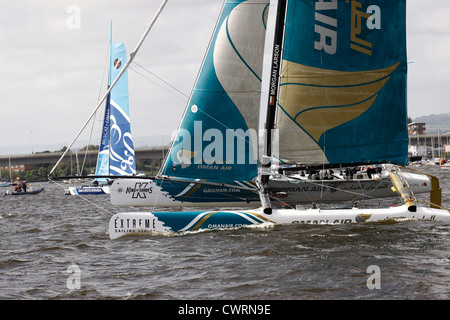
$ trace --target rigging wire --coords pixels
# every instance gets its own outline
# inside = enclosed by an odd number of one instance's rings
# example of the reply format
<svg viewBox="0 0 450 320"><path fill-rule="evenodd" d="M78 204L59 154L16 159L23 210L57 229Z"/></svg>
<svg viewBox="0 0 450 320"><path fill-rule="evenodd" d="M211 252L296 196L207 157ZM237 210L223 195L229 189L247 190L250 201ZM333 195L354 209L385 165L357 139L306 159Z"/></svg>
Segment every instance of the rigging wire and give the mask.
<svg viewBox="0 0 450 320"><path fill-rule="evenodd" d="M377 197L369 195L371 194L369 193L360 193L353 191L346 190L339 188L333 187L329 185L326 185L328 189L359 196L351 201L360 200L363 198L368 198L372 200L374 200L381 199ZM323 182L323 180L319 183L315 183L311 180L308 180L308 184L314 185L319 187L323 187L324 180ZM388 182L386 181L380 180L379 183L371 192L373 192L380 188L383 183ZM303 182L303 180L302 179L291 176L290 179L296 180L296 183L299 184ZM308 198L312 201L313 201L303 188L301 188L303 192L305 192ZM388 201L390 200L384 199L382 200Z"/></svg>
<svg viewBox="0 0 450 320"><path fill-rule="evenodd" d="M86 198L79 194L75 196L77 196L83 200L96 207L99 209L108 213L112 216L116 213L114 213L109 211L93 201L90 200ZM51 183L55 183L58 187L61 187L64 191L65 187L60 183L56 182L57 181L53 179L49 179L50 184Z"/></svg>
<svg viewBox="0 0 450 320"><path fill-rule="evenodd" d="M82 171L83 172L87 157L88 157L89 147L91 143L94 128L95 124L96 113L95 113L92 120L92 124L88 140L82 164L79 174L81 175ZM103 74L102 75L101 82L98 95L97 102L101 99L102 90L106 73L107 73L108 66L109 52L109 47L108 50L106 57ZM90 158L89 161L90 163Z"/></svg>
<svg viewBox="0 0 450 320"><path fill-rule="evenodd" d="M214 37L215 31L217 30L220 20L220 18L224 9L225 3L225 1L223 1L219 16L217 18L213 33L211 35L207 48L210 48L211 45ZM206 50L203 57L201 65L197 73L196 78L194 83L196 84L198 81L201 71L206 60L207 54L208 54L208 50ZM160 176L162 173L162 171L165 166L167 161L170 154L171 153L167 153L162 165L160 168L160 172L158 175ZM184 118L189 107L189 103L186 103L186 106L182 116L182 120ZM175 135L169 147L169 150L171 150L175 142L176 136L177 135ZM190 97L192 96L195 86L196 85L194 85L191 90ZM180 123L177 129L177 132L179 132L182 123L180 121Z"/></svg>
<svg viewBox="0 0 450 320"><path fill-rule="evenodd" d="M100 101L102 93L102 89L104 84L105 76L106 75L109 68L109 62L108 64L110 57L109 58L110 53L110 50L108 46L108 53L107 53L105 62L104 69L98 95L97 102ZM96 112L93 117L91 129L85 153L80 172L80 174L83 172L87 156L90 148L89 148L91 143L93 132L95 124Z"/></svg>
<svg viewBox="0 0 450 320"><path fill-rule="evenodd" d="M188 101L183 97L181 97L177 95L173 92L161 85L151 79L135 69L130 66L129 69L130 70L131 70L138 74L144 78L160 88L170 93L177 98L186 103ZM185 96L184 93L183 96Z"/></svg>
<svg viewBox="0 0 450 320"><path fill-rule="evenodd" d="M182 98L174 94L176 97L184 101L184 102L188 102L184 98L188 99L190 97L166 81L137 62L133 61L133 65L134 64L142 69L166 85L171 88L184 97ZM147 77L141 73L130 66L130 69L137 73L146 79L163 89L170 92L168 89L160 85L151 79Z"/></svg>

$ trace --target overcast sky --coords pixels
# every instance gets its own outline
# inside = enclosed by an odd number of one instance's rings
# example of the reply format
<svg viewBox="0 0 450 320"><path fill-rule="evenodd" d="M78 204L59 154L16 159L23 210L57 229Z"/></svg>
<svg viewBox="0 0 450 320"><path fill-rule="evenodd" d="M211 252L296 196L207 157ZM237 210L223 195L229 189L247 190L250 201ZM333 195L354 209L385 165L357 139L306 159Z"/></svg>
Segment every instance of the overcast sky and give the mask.
<svg viewBox="0 0 450 320"><path fill-rule="evenodd" d="M49 145L69 145L96 105L101 91L104 92L106 83L104 77L111 21L113 25L113 41L125 43L129 54L134 48L163 0L20 0L16 1L0 0L2 4L0 15L0 38L2 43L0 53L1 76L0 81L0 155L36 152ZM184 94L189 95L222 5L223 0L170 0L138 54L129 71L130 109L132 123L132 133L134 137L171 135L178 125L184 110L187 98L172 89L161 88L161 83L140 66L144 67L172 85ZM424 115L450 112L447 102L450 96L450 0L407 0L408 54L409 67L408 78L408 114L413 118ZM99 143L101 115L97 115L94 133L94 145ZM81 138L88 139L89 130Z"/></svg>

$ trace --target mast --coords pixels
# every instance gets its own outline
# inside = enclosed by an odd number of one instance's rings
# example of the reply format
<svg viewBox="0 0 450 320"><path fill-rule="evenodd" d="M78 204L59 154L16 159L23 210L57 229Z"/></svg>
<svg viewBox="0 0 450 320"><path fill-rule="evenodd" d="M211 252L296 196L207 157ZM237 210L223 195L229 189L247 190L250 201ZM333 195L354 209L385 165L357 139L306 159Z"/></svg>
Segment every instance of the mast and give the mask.
<svg viewBox="0 0 450 320"><path fill-rule="evenodd" d="M284 32L285 17L286 13L287 0L278 0L276 20L275 22L274 39L270 75L268 101L267 108L266 121L265 152L263 158L260 175L256 181L258 186L261 204L264 209L264 213L271 214L272 210L269 196L267 190L267 186L270 176L269 172L267 172L271 165L272 150L273 130L275 126L276 111L278 94L279 81L282 57L282 47Z"/></svg>
<svg viewBox="0 0 450 320"><path fill-rule="evenodd" d="M110 157L111 159L111 128L110 124L111 120L111 91L107 96L105 108L105 113L107 112L107 114L105 114L105 121L107 120L108 122L107 128L108 132L108 155L107 159L108 163L108 175L111 175L111 169L110 171L111 162ZM110 23L110 28L109 49L109 55L108 76L108 89L109 89L111 82L111 64L113 59L112 54L112 20ZM107 119L106 118L107 115Z"/></svg>
<svg viewBox="0 0 450 320"><path fill-rule="evenodd" d="M111 93L106 97L105 109L103 119L103 123L101 135L100 144L98 152L96 169L95 176L101 176L105 175L107 176L111 175L110 168L110 121L111 117L110 106L110 101ZM112 52L112 22L110 22L109 48L108 59L108 68L107 89L109 89L111 81L111 74ZM99 181L98 177L96 181Z"/></svg>
<svg viewBox="0 0 450 320"><path fill-rule="evenodd" d="M275 127L276 111L278 95L280 71L281 71L282 51L282 47L284 32L284 28L287 0L278 0L277 13L275 25L274 38L271 66L270 75L269 91L267 107L266 122L265 154L267 158L263 165L264 167L269 168L271 164L272 148L272 140L273 130ZM269 175L263 175L262 180L263 183L267 183L269 179Z"/></svg>

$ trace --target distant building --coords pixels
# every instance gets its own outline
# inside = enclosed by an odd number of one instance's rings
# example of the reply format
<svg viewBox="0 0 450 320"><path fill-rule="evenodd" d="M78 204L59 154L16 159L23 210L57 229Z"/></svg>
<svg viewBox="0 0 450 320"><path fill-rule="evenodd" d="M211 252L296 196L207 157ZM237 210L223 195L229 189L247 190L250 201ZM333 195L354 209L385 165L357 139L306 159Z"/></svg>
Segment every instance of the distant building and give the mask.
<svg viewBox="0 0 450 320"><path fill-rule="evenodd" d="M30 164L22 164L18 165L12 165L11 167L11 171L16 172L20 172L33 170L34 168L34 166ZM2 170L8 170L9 172L10 167L8 166L3 166L1 167L0 168Z"/></svg>
<svg viewBox="0 0 450 320"><path fill-rule="evenodd" d="M426 128L426 123L423 123L413 122L409 124L408 125L408 132L410 136L421 135L425 134Z"/></svg>
<svg viewBox="0 0 450 320"><path fill-rule="evenodd" d="M419 135L421 134L413 135L409 135L409 152L410 156L418 156L431 158L440 157L450 157L450 132L445 134L427 134Z"/></svg>

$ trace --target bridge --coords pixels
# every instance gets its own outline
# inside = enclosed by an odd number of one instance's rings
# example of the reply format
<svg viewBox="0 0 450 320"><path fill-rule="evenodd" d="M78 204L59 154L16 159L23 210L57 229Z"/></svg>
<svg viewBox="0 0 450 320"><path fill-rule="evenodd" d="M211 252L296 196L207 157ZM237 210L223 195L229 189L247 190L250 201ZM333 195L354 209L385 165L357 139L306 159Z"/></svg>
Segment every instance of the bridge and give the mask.
<svg viewBox="0 0 450 320"><path fill-rule="evenodd" d="M63 152L52 152L50 153L38 153L22 155L0 156L0 168L20 166L25 167L36 167L42 165L48 165L55 164L62 156ZM150 148L136 148L135 151L136 159L146 163L155 160L162 161L167 153L169 147L152 147ZM77 156L78 160L81 164L86 154L86 160L92 163L96 163L98 151L96 150L91 150L89 151L80 151L76 156L75 152L69 151L61 162L67 163L71 161L75 164Z"/></svg>
<svg viewBox="0 0 450 320"><path fill-rule="evenodd" d="M445 152L450 152L450 134L446 134L440 135L432 134L430 135L422 135L410 136L410 152L414 155L425 155L427 151L430 153L440 154L438 150ZM37 167L41 165L50 165L55 164L59 160L63 153L64 152L53 152L51 153L38 153L22 155L0 156L0 168L7 168L11 163L11 167L22 166L30 168ZM136 160L146 163L156 160L158 160L160 165L168 151L168 147L149 147L145 148L135 148ZM96 150L92 150L87 152L81 150L78 154L78 160L81 164L86 155L86 161L91 164L96 162L98 151ZM62 162L67 163L71 162L76 163L76 156L75 152L68 152ZM425 153L423 154L418 150L421 146L425 151Z"/></svg>

